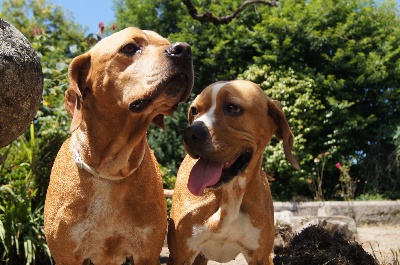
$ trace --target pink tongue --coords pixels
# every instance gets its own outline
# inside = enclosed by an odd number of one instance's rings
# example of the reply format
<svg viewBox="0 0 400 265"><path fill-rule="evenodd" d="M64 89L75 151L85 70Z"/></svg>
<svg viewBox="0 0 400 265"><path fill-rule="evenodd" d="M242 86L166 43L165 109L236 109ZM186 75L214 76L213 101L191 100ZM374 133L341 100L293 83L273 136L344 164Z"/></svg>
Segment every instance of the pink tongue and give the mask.
<svg viewBox="0 0 400 265"><path fill-rule="evenodd" d="M221 176L222 172L223 164L205 159L201 157L196 163L192 169L189 177L188 184L188 188L191 193L197 196L201 196L203 194L204 190L207 186L211 186L216 184L219 180Z"/></svg>

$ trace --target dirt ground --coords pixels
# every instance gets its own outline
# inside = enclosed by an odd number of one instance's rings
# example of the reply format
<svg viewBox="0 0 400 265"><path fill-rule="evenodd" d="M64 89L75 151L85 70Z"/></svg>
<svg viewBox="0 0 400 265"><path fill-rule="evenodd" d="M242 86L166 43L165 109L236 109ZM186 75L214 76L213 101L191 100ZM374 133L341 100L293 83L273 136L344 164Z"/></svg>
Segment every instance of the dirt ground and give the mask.
<svg viewBox="0 0 400 265"><path fill-rule="evenodd" d="M391 250L395 251L398 256L398 260L400 260L400 224L396 225L387 225L383 226L375 225L365 225L357 227L358 235L358 241L363 247L366 251L370 253L375 255L380 263L388 264L392 264L393 255ZM223 263L230 265L248 265L241 254L235 260L228 263ZM166 262L169 253L167 247L164 247L161 256L161 261ZM223 264L221 263L209 261L208 264L211 265Z"/></svg>
<svg viewBox="0 0 400 265"><path fill-rule="evenodd" d="M358 235L359 238L358 241L363 247L367 252L375 254L377 258L381 263L386 262L386 264L392 264L393 255L391 251L392 250L396 252L400 261L400 224L388 226L366 225L357 227Z"/></svg>

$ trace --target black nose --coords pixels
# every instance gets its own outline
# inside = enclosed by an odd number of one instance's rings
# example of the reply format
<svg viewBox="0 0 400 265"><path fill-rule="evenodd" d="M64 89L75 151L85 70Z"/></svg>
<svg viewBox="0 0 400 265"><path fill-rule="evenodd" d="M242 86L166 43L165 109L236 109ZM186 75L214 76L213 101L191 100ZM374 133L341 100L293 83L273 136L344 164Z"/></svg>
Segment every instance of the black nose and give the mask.
<svg viewBox="0 0 400 265"><path fill-rule="evenodd" d="M203 122L194 122L194 123L185 129L183 135L184 141L187 145L191 146L195 146L200 144L204 142L208 136L209 135L207 127L205 126Z"/></svg>
<svg viewBox="0 0 400 265"><path fill-rule="evenodd" d="M169 57L179 59L191 59L192 55L191 49L190 45L184 42L178 42L169 46L165 51L166 55Z"/></svg>

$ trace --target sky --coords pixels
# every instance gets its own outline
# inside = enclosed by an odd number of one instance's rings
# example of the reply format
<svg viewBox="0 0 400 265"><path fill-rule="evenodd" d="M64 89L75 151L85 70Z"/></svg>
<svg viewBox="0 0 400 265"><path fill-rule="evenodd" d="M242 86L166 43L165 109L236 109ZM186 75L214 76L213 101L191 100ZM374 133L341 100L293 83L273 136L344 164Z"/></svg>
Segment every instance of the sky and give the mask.
<svg viewBox="0 0 400 265"><path fill-rule="evenodd" d="M95 33L99 32L98 24L102 21L106 25L108 25L115 20L114 17L113 0L49 0L49 2L60 5L65 10L69 10L74 18L73 20L78 23L87 28L86 33ZM3 0L0 0L0 11L2 4Z"/></svg>
<svg viewBox="0 0 400 265"><path fill-rule="evenodd" d="M74 17L74 21L80 24L84 27L88 27L86 33L95 33L99 32L98 24L102 21L106 26L115 20L114 18L113 1L111 0L52 0L50 1L61 6L66 10L70 10Z"/></svg>

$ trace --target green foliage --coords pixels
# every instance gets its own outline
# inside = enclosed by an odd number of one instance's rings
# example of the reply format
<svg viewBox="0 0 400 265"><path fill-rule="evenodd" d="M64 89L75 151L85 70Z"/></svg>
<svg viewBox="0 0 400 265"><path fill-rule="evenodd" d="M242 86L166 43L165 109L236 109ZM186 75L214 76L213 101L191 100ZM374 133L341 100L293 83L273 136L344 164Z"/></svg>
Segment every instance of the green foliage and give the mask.
<svg viewBox="0 0 400 265"><path fill-rule="evenodd" d="M3 177L0 184L0 247L3 251L3 256L0 258L7 264L33 264L37 263L44 264L48 264L52 263L51 256L45 241L43 227L43 200L37 200L38 188L34 180L34 173L38 160L39 147L35 135L33 123L29 132L29 139L22 137L9 146L5 155L6 161L0 168L0 173Z"/></svg>
<svg viewBox="0 0 400 265"><path fill-rule="evenodd" d="M307 181L310 187L313 192L315 201L316 200L323 201L324 199L324 194L322 188L325 166L330 156L330 152L320 153L314 160L315 166L313 174Z"/></svg>
<svg viewBox="0 0 400 265"><path fill-rule="evenodd" d="M155 31L161 35L166 37L170 33L179 31L177 25L180 19L186 12L183 7L183 3L179 0L160 0L150 1L128 0L114 0L116 11L116 16L118 23L118 28L122 29L128 27L134 26L143 29L151 30Z"/></svg>
<svg viewBox="0 0 400 265"><path fill-rule="evenodd" d="M364 194L360 194L360 196L356 197L355 200L362 201L381 201L386 200L388 199L379 194L375 194L363 193Z"/></svg>
<svg viewBox="0 0 400 265"><path fill-rule="evenodd" d="M400 122L397 110L399 106L398 70L400 61L400 51L398 47L400 40L400 33L396 26L400 20L394 2L387 1L380 5L372 1L310 1L306 3L297 1L284 1L279 9L271 9L264 13L264 20L253 28L256 30L257 48L265 52L254 58L255 64L250 67L245 78L260 83L272 98L286 101L284 105L292 106L291 110L284 110L295 135L303 135L307 157L299 156L303 169L308 173L311 164L310 155L330 151L335 161L339 161L340 156L359 157L358 163L354 167L356 174L365 180L371 192L390 193L389 197L395 198L399 196L389 190L395 191L384 185L384 178L397 188L400 183L392 173L390 178L386 170L375 170L387 168L388 162L381 158L389 155L395 148L391 142L396 124ZM298 94L300 100L304 100L305 105L299 105L292 99L287 101L279 92L291 98L293 84L282 78L282 87L275 92L269 90L268 83L263 83L259 73L261 66L267 69L261 75L267 80L276 76L276 69L289 69L296 73L294 79L309 80L311 89L304 94ZM333 188L338 179L332 164L328 167L325 190L329 197L335 194ZM284 172L289 179L295 180L298 173ZM380 166L373 169L371 164Z"/></svg>
<svg viewBox="0 0 400 265"><path fill-rule="evenodd" d="M350 201L354 199L354 196L357 185L358 180L350 175L350 170L351 166L356 159L352 158L351 158L346 161L343 157L342 159L342 163L338 163L335 165L339 170L340 172L339 183L337 186L341 187L338 189L337 194L342 198L347 201Z"/></svg>
<svg viewBox="0 0 400 265"><path fill-rule="evenodd" d="M2 0L2 8L1 17L22 32L25 37L31 42L35 36L44 34L55 33L51 39L52 42L57 43L61 42L73 44L75 41L80 41L84 31L80 25L72 21L71 17L59 6L51 3L46 0Z"/></svg>

